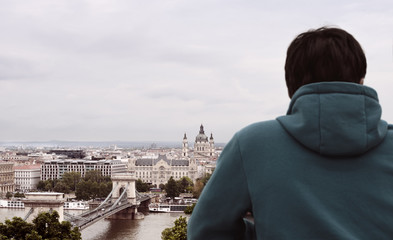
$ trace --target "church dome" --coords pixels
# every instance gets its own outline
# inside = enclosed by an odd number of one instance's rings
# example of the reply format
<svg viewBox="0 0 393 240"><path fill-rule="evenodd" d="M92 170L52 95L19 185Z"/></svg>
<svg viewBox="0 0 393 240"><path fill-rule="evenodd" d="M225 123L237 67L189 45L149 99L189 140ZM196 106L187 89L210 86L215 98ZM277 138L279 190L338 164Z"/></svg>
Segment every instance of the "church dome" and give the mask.
<svg viewBox="0 0 393 240"><path fill-rule="evenodd" d="M196 137L195 143L196 142L208 142L208 137L205 135L203 125L202 126L201 124L199 133Z"/></svg>

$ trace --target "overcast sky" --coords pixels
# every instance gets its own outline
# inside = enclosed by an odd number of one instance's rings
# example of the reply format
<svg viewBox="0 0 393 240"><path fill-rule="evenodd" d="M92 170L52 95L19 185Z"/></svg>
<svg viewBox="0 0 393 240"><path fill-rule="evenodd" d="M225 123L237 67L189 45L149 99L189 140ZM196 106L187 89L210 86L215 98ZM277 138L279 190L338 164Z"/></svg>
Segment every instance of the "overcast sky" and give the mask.
<svg viewBox="0 0 393 240"><path fill-rule="evenodd" d="M348 31L359 41L366 52L368 67L365 83L378 91L383 110L383 118L393 123L393 4L392 0L380 1L308 1L182 0L33 0L0 0L0 141L64 140L79 141L110 141L114 140L135 141L181 141L185 131L192 142L198 133L200 124L204 125L207 134L213 133L216 142L227 142L236 131L251 123L270 119L285 114L289 103L284 78L284 66L286 49L296 35L311 28L316 28L326 25L338 26Z"/></svg>

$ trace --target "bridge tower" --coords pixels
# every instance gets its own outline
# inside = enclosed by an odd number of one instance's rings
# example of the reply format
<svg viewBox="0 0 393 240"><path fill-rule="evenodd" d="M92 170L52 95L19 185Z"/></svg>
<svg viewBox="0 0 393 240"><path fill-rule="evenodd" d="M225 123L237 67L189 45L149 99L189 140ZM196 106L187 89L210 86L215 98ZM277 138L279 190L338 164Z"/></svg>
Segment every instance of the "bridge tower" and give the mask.
<svg viewBox="0 0 393 240"><path fill-rule="evenodd" d="M40 212L46 212L57 211L59 215L59 220L60 222L64 220L64 213L63 206L65 201L63 193L49 192L32 192L30 193L25 193L26 199L22 200L25 206L25 216L24 220L30 222L37 217Z"/></svg>
<svg viewBox="0 0 393 240"><path fill-rule="evenodd" d="M136 189L135 183L136 179L133 174L129 173L118 173L111 176L113 186L112 195L112 202L116 202L123 192L126 191L127 199L128 203L132 204L132 207L127 208L108 217L110 219L139 219L143 218L143 214L137 212L137 208L140 202L137 202Z"/></svg>
<svg viewBox="0 0 393 240"><path fill-rule="evenodd" d="M125 190L126 190L127 200L127 202L135 205L136 203L136 188L135 183L136 179L133 174L129 173L118 173L111 176L113 186L112 201L115 202L120 196L123 192Z"/></svg>

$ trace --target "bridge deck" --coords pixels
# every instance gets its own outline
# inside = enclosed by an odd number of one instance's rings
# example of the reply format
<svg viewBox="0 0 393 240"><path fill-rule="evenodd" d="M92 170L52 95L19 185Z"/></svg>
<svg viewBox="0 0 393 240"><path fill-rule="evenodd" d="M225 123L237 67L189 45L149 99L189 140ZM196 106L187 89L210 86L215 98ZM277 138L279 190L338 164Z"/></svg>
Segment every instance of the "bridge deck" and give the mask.
<svg viewBox="0 0 393 240"><path fill-rule="evenodd" d="M137 200L135 204L129 203L126 197L121 196L116 202L112 203L111 201L105 202L95 209L85 212L79 215L73 215L66 213L64 213L65 218L73 224L71 225L77 226L81 230L91 225L100 220L108 217L112 215L130 207L139 207L140 203L146 201L150 199L150 197L146 195L142 195L138 194L136 201Z"/></svg>

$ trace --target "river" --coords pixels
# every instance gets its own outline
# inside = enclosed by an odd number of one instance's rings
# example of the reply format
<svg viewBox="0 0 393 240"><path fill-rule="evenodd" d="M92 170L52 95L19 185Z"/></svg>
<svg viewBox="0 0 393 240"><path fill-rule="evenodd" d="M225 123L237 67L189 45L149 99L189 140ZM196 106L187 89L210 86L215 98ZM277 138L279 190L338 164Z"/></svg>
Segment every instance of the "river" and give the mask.
<svg viewBox="0 0 393 240"><path fill-rule="evenodd" d="M161 239L161 232L166 228L174 226L174 221L180 216L185 216L185 213L145 213L145 218L142 220L113 220L103 219L85 229L81 232L83 240L157 240ZM4 222L5 219L12 219L13 216L24 217L24 209L18 209L0 208L0 221ZM74 213L71 209L68 213Z"/></svg>

